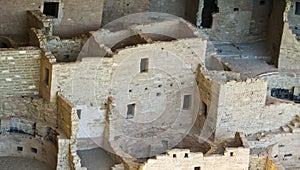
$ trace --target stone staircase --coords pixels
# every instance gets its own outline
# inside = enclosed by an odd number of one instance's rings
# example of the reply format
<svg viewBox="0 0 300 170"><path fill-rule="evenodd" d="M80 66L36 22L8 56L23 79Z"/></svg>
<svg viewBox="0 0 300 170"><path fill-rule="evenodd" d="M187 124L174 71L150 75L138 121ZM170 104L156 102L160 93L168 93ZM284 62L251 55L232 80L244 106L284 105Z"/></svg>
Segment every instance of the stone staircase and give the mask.
<svg viewBox="0 0 300 170"><path fill-rule="evenodd" d="M291 121L290 124L288 124L284 126L281 127L281 130L285 132L296 133L300 133L300 115L296 115L296 119Z"/></svg>

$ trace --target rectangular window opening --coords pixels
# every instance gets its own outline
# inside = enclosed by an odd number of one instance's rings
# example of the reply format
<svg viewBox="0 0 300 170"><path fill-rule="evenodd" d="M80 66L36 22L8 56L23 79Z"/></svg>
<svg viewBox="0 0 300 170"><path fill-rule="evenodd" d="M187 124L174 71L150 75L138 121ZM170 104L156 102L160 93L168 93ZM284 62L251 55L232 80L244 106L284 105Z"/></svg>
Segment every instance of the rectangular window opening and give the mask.
<svg viewBox="0 0 300 170"><path fill-rule="evenodd" d="M31 152L33 153L37 153L37 148L31 148Z"/></svg>
<svg viewBox="0 0 300 170"><path fill-rule="evenodd" d="M295 7L295 13L296 15L300 15L300 2L296 2Z"/></svg>
<svg viewBox="0 0 300 170"><path fill-rule="evenodd" d="M266 4L265 3L265 0L260 0L259 4L262 5Z"/></svg>
<svg viewBox="0 0 300 170"><path fill-rule="evenodd" d="M127 119L130 119L134 117L135 108L135 104L130 104L128 105L127 106Z"/></svg>
<svg viewBox="0 0 300 170"><path fill-rule="evenodd" d="M58 18L59 4L59 2L45 2L44 5L43 13L46 15L54 18Z"/></svg>
<svg viewBox="0 0 300 170"><path fill-rule="evenodd" d="M81 109L77 109L77 115L80 120L81 118Z"/></svg>
<svg viewBox="0 0 300 170"><path fill-rule="evenodd" d="M148 72L149 59L147 58L142 58L140 64L140 71L141 73L146 72Z"/></svg>
<svg viewBox="0 0 300 170"><path fill-rule="evenodd" d="M162 140L162 142L164 150L167 150L168 148L168 141L166 140Z"/></svg>
<svg viewBox="0 0 300 170"><path fill-rule="evenodd" d="M23 151L23 147L19 147L18 145L17 150L18 151Z"/></svg>
<svg viewBox="0 0 300 170"><path fill-rule="evenodd" d="M234 8L235 13L236 12L239 11L239 8Z"/></svg>
<svg viewBox="0 0 300 170"><path fill-rule="evenodd" d="M183 108L185 110L189 110L191 107L191 95L184 95Z"/></svg>
<svg viewBox="0 0 300 170"><path fill-rule="evenodd" d="M48 87L49 83L49 75L50 73L48 68L45 68L44 73L44 82Z"/></svg>
<svg viewBox="0 0 300 170"><path fill-rule="evenodd" d="M194 167L194 170L201 170L201 167Z"/></svg>
<svg viewBox="0 0 300 170"><path fill-rule="evenodd" d="M202 102L202 113L205 117L206 119L207 115L207 107L206 103Z"/></svg>

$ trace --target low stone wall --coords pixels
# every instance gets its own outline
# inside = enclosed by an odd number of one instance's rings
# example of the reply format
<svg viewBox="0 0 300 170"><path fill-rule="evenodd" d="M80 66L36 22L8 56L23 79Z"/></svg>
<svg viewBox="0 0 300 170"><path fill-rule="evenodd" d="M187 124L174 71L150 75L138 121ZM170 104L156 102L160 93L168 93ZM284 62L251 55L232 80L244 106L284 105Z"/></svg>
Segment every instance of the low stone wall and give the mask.
<svg viewBox="0 0 300 170"><path fill-rule="evenodd" d="M2 119L12 117L18 117L35 120L41 122L46 122L50 126L56 126L57 115L56 110L56 104L54 103L48 103L43 100L45 99L40 98L37 96L32 97L28 97L22 96L24 97L6 97L0 98L0 119Z"/></svg>
<svg viewBox="0 0 300 170"><path fill-rule="evenodd" d="M66 134L66 138L62 138L58 140L59 146L58 158L66 158L62 160L58 160L59 164L58 164L57 168L65 167L66 164L69 164L71 170L86 170L86 168L82 167L81 166L80 159L78 155L77 154L77 140L78 126L79 120L76 109L75 108L65 97L59 94L58 94L57 98L58 112L58 128L63 130Z"/></svg>
<svg viewBox="0 0 300 170"><path fill-rule="evenodd" d="M52 22L47 16L40 11L38 10L34 10L30 11L27 11L27 26L29 31L31 28L35 28L40 29L42 30L44 34L48 35L52 35L53 31L53 27Z"/></svg>
<svg viewBox="0 0 300 170"><path fill-rule="evenodd" d="M147 162L140 166L140 170L150 170L181 169L179 168L186 169L203 169L226 170L235 170L248 169L249 163L249 152L250 150L246 140L244 140L244 137L240 136L242 141L242 145L240 146L225 147L223 153L217 154L213 154L205 156L201 152L197 153L190 152L190 150L186 149L173 149L167 152L166 154L157 156L155 159L148 159Z"/></svg>
<svg viewBox="0 0 300 170"><path fill-rule="evenodd" d="M266 168L266 162L267 156L254 155L250 155L250 157L249 170L265 170Z"/></svg>

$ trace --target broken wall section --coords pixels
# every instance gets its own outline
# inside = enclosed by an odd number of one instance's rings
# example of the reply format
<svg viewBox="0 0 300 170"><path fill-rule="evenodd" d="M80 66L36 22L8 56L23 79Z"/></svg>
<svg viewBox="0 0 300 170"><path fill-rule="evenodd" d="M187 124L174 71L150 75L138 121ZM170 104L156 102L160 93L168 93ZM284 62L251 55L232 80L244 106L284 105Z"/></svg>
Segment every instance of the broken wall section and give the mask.
<svg viewBox="0 0 300 170"><path fill-rule="evenodd" d="M216 140L223 139L231 135L238 130L246 134L250 134L259 132L277 130L282 126L288 123L291 119L293 117L300 112L300 108L297 104L289 103L284 103L278 102L274 104L266 105L267 87L267 82L260 80L252 80L254 79L243 82L238 82L232 81L225 84L221 85L220 95L218 109L218 122L216 128Z"/></svg>
<svg viewBox="0 0 300 170"><path fill-rule="evenodd" d="M224 152L219 154L203 155L203 153L191 152L187 149L173 149L169 151L164 155L159 155L154 159L148 159L139 169L145 170L149 170L172 169L177 169L181 167L184 169L220 169L224 170L228 169L232 170L234 169L238 170L243 169L248 169L249 163L249 155L250 150L248 145L246 141L246 143L241 143L244 145L229 147L225 147ZM241 140L244 142L247 140Z"/></svg>
<svg viewBox="0 0 300 170"><path fill-rule="evenodd" d="M204 0L200 0L198 16L197 25L199 28L204 26L203 31L209 35L210 39L216 41L228 41L238 43L244 42L255 41L259 39L263 39L267 37L268 28L270 16L273 6L273 0L265 0L261 1L257 0L248 0L240 1L236 0L226 1L216 1L213 4L212 1Z"/></svg>
<svg viewBox="0 0 300 170"><path fill-rule="evenodd" d="M5 98L0 98L0 103L3 105L0 105L0 114L1 118L16 117L22 117L24 118L36 120L42 122L47 122L48 125L52 125L55 126L57 117L56 114L56 105L53 103L49 103L45 102L42 98L34 97L9 97Z"/></svg>
<svg viewBox="0 0 300 170"><path fill-rule="evenodd" d="M300 33L298 29L300 26L300 14L299 10L300 6L299 2L292 0L294 1L287 1L284 13L284 19L283 17L284 22L283 29L282 38L278 62L278 68L284 70L296 70L300 69L299 65L300 61L299 56L300 46L299 37Z"/></svg>
<svg viewBox="0 0 300 170"><path fill-rule="evenodd" d="M79 170L86 170L86 168L81 166L80 158L77 154L77 135L79 127L79 120L75 106L68 101L65 97L59 94L57 96L58 118L58 128L62 130L66 135L58 139L58 145L59 149L58 154L58 163L57 167L58 169L63 168L67 168Z"/></svg>
<svg viewBox="0 0 300 170"><path fill-rule="evenodd" d="M57 63L58 62L72 62L76 61L77 58L81 49L84 37L75 37L71 39L61 39L61 38L57 36L53 36L53 24L47 16L39 11L28 11L28 20L29 26L28 24L29 41L31 45L39 46L41 48L51 52L56 58Z"/></svg>

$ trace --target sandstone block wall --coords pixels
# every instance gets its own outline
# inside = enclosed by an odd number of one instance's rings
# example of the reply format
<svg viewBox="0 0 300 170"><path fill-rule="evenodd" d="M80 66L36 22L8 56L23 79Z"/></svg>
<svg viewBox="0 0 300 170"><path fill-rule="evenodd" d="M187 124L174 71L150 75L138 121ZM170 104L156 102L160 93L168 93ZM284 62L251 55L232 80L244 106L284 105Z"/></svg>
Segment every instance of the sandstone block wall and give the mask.
<svg viewBox="0 0 300 170"><path fill-rule="evenodd" d="M236 131L240 131L249 134L264 131L274 130L278 129L282 126L288 124L295 115L299 114L300 108L297 104L289 103L278 103L267 105L265 104L266 100L267 87L267 83L261 80L255 80L257 81L239 82L231 82L227 83L221 87L218 109L218 122L216 128L216 139L223 139L231 135Z"/></svg>
<svg viewBox="0 0 300 170"><path fill-rule="evenodd" d="M189 169L194 169L198 168L206 170L206 169L219 170L227 170L225 169L235 170L248 169L249 163L249 153L250 149L246 143L242 143L246 145L241 146L231 147L225 147L224 153L208 155L203 157L203 153L190 152L190 150L186 149L173 149L169 151L163 155L159 155L154 159L148 159L147 162L140 166L141 170L171 170L176 169L174 170Z"/></svg>
<svg viewBox="0 0 300 170"><path fill-rule="evenodd" d="M74 113L73 107L75 107L61 96L59 94L57 100L58 120L57 118L58 124L58 128L63 130L63 131L66 135L67 138L70 138L72 134L72 114L76 114L76 112Z"/></svg>
<svg viewBox="0 0 300 170"><path fill-rule="evenodd" d="M213 17L213 21L212 28L210 29L205 29L204 31L209 35L212 40L227 41L239 42L248 39L244 37L247 37L249 34L250 24L252 13L252 5L253 1L251 0L241 1L234 0L230 1L218 1L219 12L214 14ZM239 11L234 11L235 7ZM240 38L243 37L243 39ZM199 19L201 18L200 16Z"/></svg>
<svg viewBox="0 0 300 170"><path fill-rule="evenodd" d="M45 35L52 35L53 33L53 25L50 19L44 14L41 11L37 10L30 10L32 11L27 11L27 27L28 31L32 28L41 29Z"/></svg>
<svg viewBox="0 0 300 170"><path fill-rule="evenodd" d="M54 56L56 57L56 61L59 62L67 62L76 61L76 60L81 49L81 39L77 38L69 39L64 39L62 40L58 37L54 37L50 36L52 37L48 37L46 47L47 50L51 51Z"/></svg>
<svg viewBox="0 0 300 170"><path fill-rule="evenodd" d="M36 95L38 94L39 84L40 66L41 52L38 48L32 47L21 47L23 48L14 49L10 48L8 49L4 49L0 50L0 86L1 96L7 96Z"/></svg>
<svg viewBox="0 0 300 170"><path fill-rule="evenodd" d="M49 19L54 23L54 34L63 37L68 38L85 33L92 30L96 30L100 28L102 18L103 0L89 0L84 3L78 0L51 0L47 2L59 2L59 14L58 18ZM0 30L1 34L12 38L16 41L24 43L28 42L27 31L27 25L26 12L29 10L36 10L43 11L44 7L44 1L40 0L26 0L21 3L14 1L5 2L5 1L0 2L1 10L5 15L0 16L1 23L0 26ZM29 26L33 23L29 22Z"/></svg>
<svg viewBox="0 0 300 170"><path fill-rule="evenodd" d="M290 28L288 23L284 23L284 25L282 39L280 50L278 65L278 68L281 69L285 70L286 69L300 69L299 65L300 61L299 57L300 58L299 54L300 50L300 44L298 41Z"/></svg>
<svg viewBox="0 0 300 170"><path fill-rule="evenodd" d="M57 117L56 114L56 105L53 103L49 103L45 102L42 98L34 97L1 97L0 100L1 105L0 106L0 116L1 118L14 117L21 117L35 120L43 122L47 122L50 126L51 125L55 126Z"/></svg>

